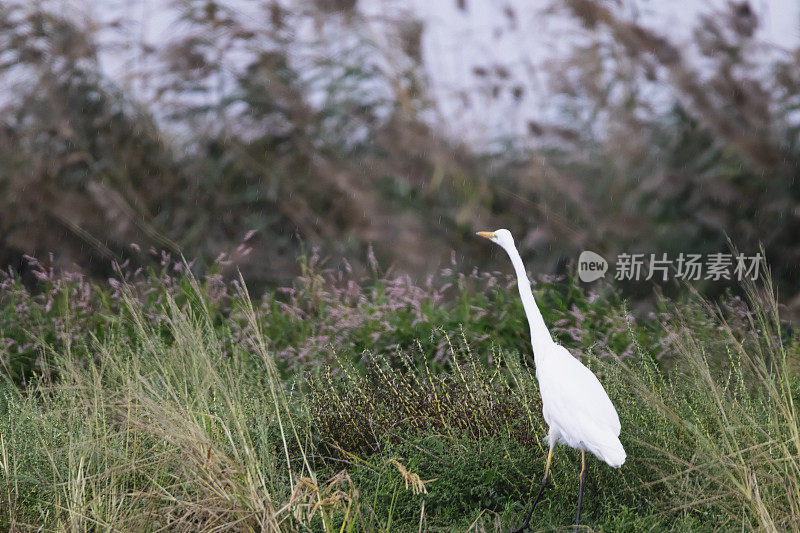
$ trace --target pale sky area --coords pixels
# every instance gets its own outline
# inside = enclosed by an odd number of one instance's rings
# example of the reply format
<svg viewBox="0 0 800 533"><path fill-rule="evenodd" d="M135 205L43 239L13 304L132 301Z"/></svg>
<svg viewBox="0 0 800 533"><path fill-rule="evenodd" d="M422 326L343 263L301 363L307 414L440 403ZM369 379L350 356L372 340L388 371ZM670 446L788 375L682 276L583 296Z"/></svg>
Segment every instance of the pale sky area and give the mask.
<svg viewBox="0 0 800 533"><path fill-rule="evenodd" d="M553 115L553 96L548 88L547 63L556 64L586 35L580 25L552 0L465 0L466 9L460 9L456 0L360 0L361 11L376 22L376 36L383 22L409 12L424 23L422 49L430 91L442 115L430 118L444 133L477 143L506 136L524 133L529 120L558 120ZM99 20L126 19L126 37L157 46L180 31L168 2L156 0L85 0L81 2L65 1ZM685 0L624 0L618 4L621 12L681 44L687 43L700 14L725 6L726 0L689 1ZM795 0L755 0L749 3L761 21L754 41L772 44L787 50L800 45L800 3ZM142 90L141 82L130 82L149 67L121 47L104 52L103 63L109 74L123 86ZM488 85L473 74L475 66L503 65L509 70L511 79L519 81L526 91L518 103L510 92L491 97ZM233 0L227 4L255 19L264 16L258 11L259 1ZM299 32L313 34L314 28L299 28ZM657 102L660 93L654 87L652 98ZM119 42L119 35L105 35L110 40ZM514 14L512 18L504 7L510 7ZM465 105L465 93L470 103Z"/></svg>

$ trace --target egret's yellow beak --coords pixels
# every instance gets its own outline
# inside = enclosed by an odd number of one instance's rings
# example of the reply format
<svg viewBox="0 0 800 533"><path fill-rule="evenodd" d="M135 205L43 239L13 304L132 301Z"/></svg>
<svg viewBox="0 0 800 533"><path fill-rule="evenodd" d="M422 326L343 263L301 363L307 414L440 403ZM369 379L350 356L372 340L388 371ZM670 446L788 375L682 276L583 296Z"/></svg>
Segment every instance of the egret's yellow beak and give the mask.
<svg viewBox="0 0 800 533"><path fill-rule="evenodd" d="M477 235L492 240L495 236L494 232L484 231L480 231L475 234Z"/></svg>

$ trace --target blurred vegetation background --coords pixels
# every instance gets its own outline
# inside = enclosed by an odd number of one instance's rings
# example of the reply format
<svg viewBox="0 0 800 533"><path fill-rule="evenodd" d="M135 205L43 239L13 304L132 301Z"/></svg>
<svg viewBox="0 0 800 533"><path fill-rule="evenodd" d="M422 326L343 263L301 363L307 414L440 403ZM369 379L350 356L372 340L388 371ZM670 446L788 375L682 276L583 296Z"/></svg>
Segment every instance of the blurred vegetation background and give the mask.
<svg viewBox="0 0 800 533"><path fill-rule="evenodd" d="M800 330L780 321L800 314L799 233L800 52L765 38L765 10L782 4L719 0L687 17L691 27L663 34L635 11L647 0L540 0L541 25L530 29L524 1L437 0L445 20L421 17L400 0L40 0L1 0L0 22L0 488L0 531L125 529L311 531L507 531L519 522L544 466L543 421L522 306L503 250L476 239L473 231L508 227L533 275L537 300L553 336L598 374L619 412L628 461L622 470L591 466L583 524L604 531L800 531ZM581 285L573 275L575 258L588 248L613 261L619 253L727 253L731 243L749 256L763 248L773 272L755 283L696 282L684 294L676 282ZM490 50L473 60L447 102L436 83L443 65L430 61L432 23L449 26L468 51L464 20L491 15ZM566 449L555 454L553 487L535 525L555 531L573 517L577 454ZM515 27L518 35L562 24L570 26L553 56L521 39L515 53L503 56ZM486 119L486 131L469 130L472 118ZM151 39L148 24L162 28L162 38Z"/></svg>
<svg viewBox="0 0 800 533"><path fill-rule="evenodd" d="M568 62L553 64L549 79L559 121L529 121L526 134L476 145L442 132L443 114L429 91L430 68L421 52L427 25L407 14L379 19L364 12L357 0L257 0L241 11L236 4L209 0L175 0L170 7L180 17L172 38L155 47L142 41L132 55L158 65L157 72L121 85L107 75L102 57L114 43L101 37L126 22L85 16L61 2L5 0L0 8L0 265L31 276L25 256L48 257L58 266L101 278L110 276L115 262L129 261L133 267L159 263L161 250L209 264L216 260L242 271L249 284L259 289L286 282L299 274L298 256L315 247L335 266L346 260L356 273L368 271L373 260L419 279L439 270L455 249L466 264L487 267L495 260L472 236L475 229L511 228L532 272L564 274L582 249L595 250L613 261L617 253L727 253L727 237L743 252L754 253L763 243L788 317L800 310L800 185L798 181L800 50L779 49L754 38L761 20L748 2L732 2L695 20L691 50L629 17L619 3L585 0L554 1L542 15L570 17L585 30L571 46ZM466 84L488 97L520 101L532 89L492 60L475 68ZM652 294L649 284L627 287L632 296ZM516 23L513 6L497 4L511 23ZM656 107L649 96L654 85L664 96ZM725 287L717 282L700 289L712 295ZM469 12L472 2L453 1L459 11Z"/></svg>

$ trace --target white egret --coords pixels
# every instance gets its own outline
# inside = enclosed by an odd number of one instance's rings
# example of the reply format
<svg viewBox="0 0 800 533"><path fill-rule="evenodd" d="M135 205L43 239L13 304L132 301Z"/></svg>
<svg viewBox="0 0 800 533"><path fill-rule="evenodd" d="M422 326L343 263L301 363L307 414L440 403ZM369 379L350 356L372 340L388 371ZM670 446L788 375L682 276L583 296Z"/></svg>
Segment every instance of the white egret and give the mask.
<svg viewBox="0 0 800 533"><path fill-rule="evenodd" d="M597 377L566 349L553 341L535 301L523 263L510 232L504 228L491 232L480 232L476 234L498 244L508 253L517 276L519 292L529 324L537 378L541 394L543 416L549 428L548 439L549 449L542 483L521 526L516 532L522 531L528 526L530 519L547 483L554 446L559 442L581 451L581 465L578 500L575 521L576 529L579 522L586 474L585 452L589 451L612 467L620 467L626 459L626 454L619 438L621 427L616 410Z"/></svg>

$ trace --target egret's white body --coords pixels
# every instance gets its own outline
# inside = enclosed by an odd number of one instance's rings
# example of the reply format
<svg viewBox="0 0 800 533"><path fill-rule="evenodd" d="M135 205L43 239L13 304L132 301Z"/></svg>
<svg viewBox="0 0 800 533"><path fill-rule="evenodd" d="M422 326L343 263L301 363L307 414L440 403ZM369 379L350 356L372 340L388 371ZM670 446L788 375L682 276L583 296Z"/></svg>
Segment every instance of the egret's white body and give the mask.
<svg viewBox="0 0 800 533"><path fill-rule="evenodd" d="M627 457L619 438L621 427L617 413L606 393L596 376L579 361L565 348L551 341L540 348L535 348L536 375L540 388L543 416L549 427L548 442L552 446L559 442L574 448L590 452L613 467L620 467Z"/></svg>
<svg viewBox="0 0 800 533"><path fill-rule="evenodd" d="M529 324L537 378L541 394L543 415L549 429L548 438L550 449L542 486L534 501L535 506L547 481L552 450L556 443L562 443L577 449L590 452L612 467L620 467L626 459L626 454L619 438L621 427L617 412L598 378L566 349L555 342L552 338L535 301L523 262L516 248L512 235L508 230L502 229L492 232L479 232L478 235L489 239L501 246L509 255L517 276L519 292ZM576 523L579 519L585 469L585 463L582 454L581 486ZM532 508L520 530L526 527L533 509Z"/></svg>

